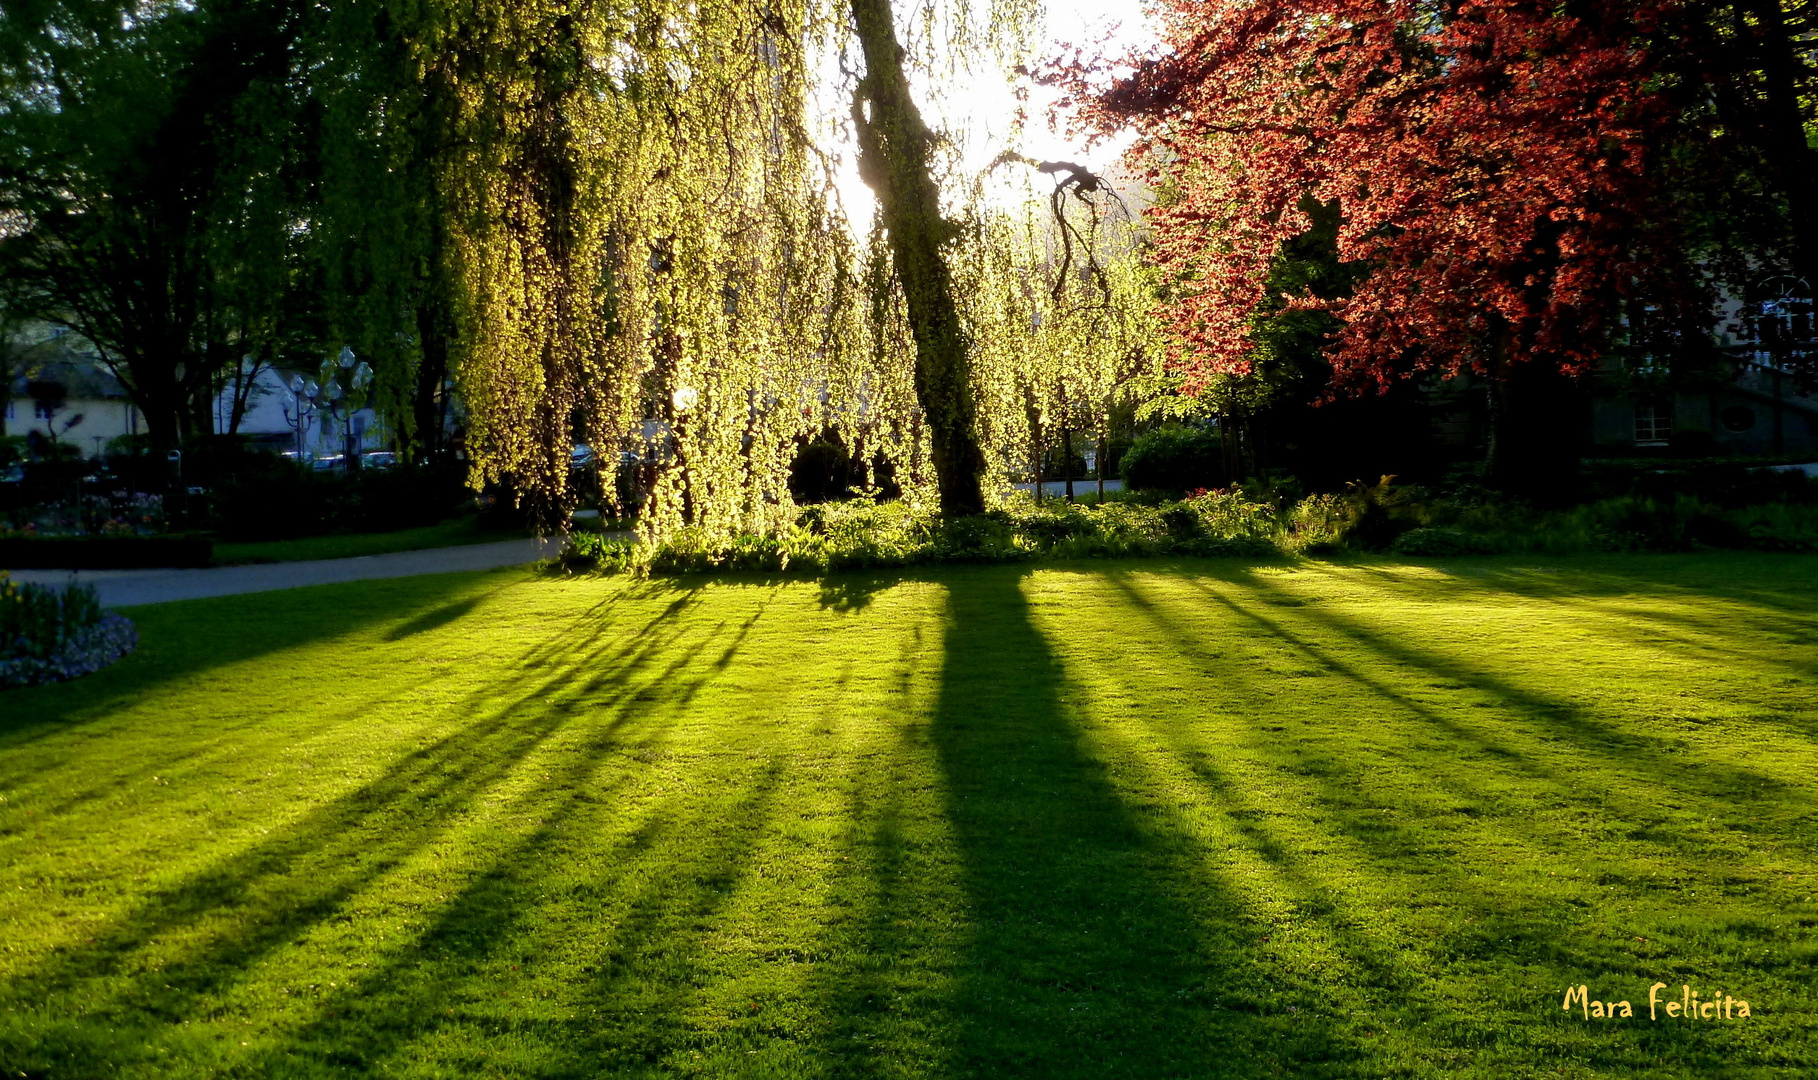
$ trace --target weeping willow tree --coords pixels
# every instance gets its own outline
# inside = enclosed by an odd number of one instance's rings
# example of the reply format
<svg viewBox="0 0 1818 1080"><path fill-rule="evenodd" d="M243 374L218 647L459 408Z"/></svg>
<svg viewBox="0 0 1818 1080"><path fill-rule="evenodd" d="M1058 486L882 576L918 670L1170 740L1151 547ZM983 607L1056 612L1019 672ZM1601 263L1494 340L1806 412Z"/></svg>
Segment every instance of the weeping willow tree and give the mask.
<svg viewBox="0 0 1818 1080"><path fill-rule="evenodd" d="M456 370L468 412L467 448L478 482L504 482L552 522L571 499L569 448L578 438L609 459L626 450L655 461L656 475L643 521L655 533L690 525L715 536L774 529L790 514L786 473L798 438L829 427L899 457L909 429L880 421L904 414L913 390L865 307L866 281L850 234L831 212L807 135L808 50L825 17L806 3L479 2L437 9L403 36L443 134L433 184L442 208Z"/></svg>
<svg viewBox="0 0 1818 1080"><path fill-rule="evenodd" d="M981 436L1002 475L1042 481L1044 458L1057 446L1069 454L1076 435L1089 439L1104 463L1114 418L1152 394L1163 367L1156 329L1156 281L1142 252L1142 234L1110 194L1096 198L1062 183L1045 202L1030 200L1015 211L982 214L961 270L966 317L979 344L977 372L982 415ZM1070 212L1066 201L1084 204Z"/></svg>
<svg viewBox="0 0 1818 1080"><path fill-rule="evenodd" d="M411 16L429 20L402 36L441 133L433 183L442 211L457 368L470 423L466 444L477 482L505 482L552 524L571 501L570 444L641 454L655 472L640 526L653 537L692 527L712 539L781 529L794 519L787 472L801 442L831 429L862 461L887 460L909 499L937 500L944 514L978 513L1002 475L1003 445L1024 435L983 415L1001 379L989 357L1047 354L1084 371L1088 341L1107 340L1106 306L1053 300L1027 325L965 299L961 279L993 265L983 252L1012 235L942 193L942 141L926 124L911 91L910 72L942 50L1013 41L1035 12L1015 2L997 4L984 24L959 9L916 8L914 49L905 48L889 0L640 3L476 0ZM823 56L862 59L845 86L861 175L877 194L878 220L865 240L836 211L832 166L817 143L812 105ZM1103 378L1069 375L1041 392L1104 399ZM997 344L999 334L1050 339L1041 349ZM1024 257L1025 271L1055 275Z"/></svg>

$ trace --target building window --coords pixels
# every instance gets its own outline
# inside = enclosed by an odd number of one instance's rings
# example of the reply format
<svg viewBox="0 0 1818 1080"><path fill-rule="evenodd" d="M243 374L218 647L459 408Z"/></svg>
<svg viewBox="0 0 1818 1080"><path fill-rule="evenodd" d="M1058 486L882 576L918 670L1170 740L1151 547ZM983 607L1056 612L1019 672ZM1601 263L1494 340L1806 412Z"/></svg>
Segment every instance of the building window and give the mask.
<svg viewBox="0 0 1818 1080"><path fill-rule="evenodd" d="M1635 441L1640 444L1663 444L1668 441L1672 430L1671 405L1663 402L1643 402L1636 405L1635 414Z"/></svg>
<svg viewBox="0 0 1818 1080"><path fill-rule="evenodd" d="M54 413L50 407L42 403L34 404L34 419L47 421L53 419Z"/></svg>
<svg viewBox="0 0 1818 1080"><path fill-rule="evenodd" d="M1751 430L1757 422L1757 417L1754 410L1745 406L1735 406L1722 410L1721 421L1726 430L1739 433Z"/></svg>

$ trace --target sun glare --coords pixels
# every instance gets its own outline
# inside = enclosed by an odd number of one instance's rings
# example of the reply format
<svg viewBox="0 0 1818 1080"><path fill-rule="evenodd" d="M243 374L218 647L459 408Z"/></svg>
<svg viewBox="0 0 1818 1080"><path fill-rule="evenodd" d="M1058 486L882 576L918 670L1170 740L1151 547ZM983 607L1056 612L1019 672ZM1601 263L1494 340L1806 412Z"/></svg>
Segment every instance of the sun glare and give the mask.
<svg viewBox="0 0 1818 1080"><path fill-rule="evenodd" d="M1000 154L1011 150L1037 160L1071 160L1099 173L1115 165L1130 143L1128 137L1116 137L1088 146L1086 138L1049 125L1048 113L1058 93L988 65L943 85L935 85L926 71L915 75L916 97L931 125L952 140L958 152L958 190L980 177ZM1035 37L1037 59L1059 56L1077 47L1088 55L1141 49L1155 40L1154 22L1139 0L1056 0L1046 6L1044 29ZM830 58L828 79L823 87L821 111L826 120L828 154L836 175L836 189L848 218L862 232L874 214L876 203L871 191L858 176L843 96L827 91L838 79L837 59ZM1046 180L1025 169L1002 168L985 180L986 201L1004 207L1020 204L1031 192L1045 193ZM1027 101L1017 101L1018 88L1028 91Z"/></svg>

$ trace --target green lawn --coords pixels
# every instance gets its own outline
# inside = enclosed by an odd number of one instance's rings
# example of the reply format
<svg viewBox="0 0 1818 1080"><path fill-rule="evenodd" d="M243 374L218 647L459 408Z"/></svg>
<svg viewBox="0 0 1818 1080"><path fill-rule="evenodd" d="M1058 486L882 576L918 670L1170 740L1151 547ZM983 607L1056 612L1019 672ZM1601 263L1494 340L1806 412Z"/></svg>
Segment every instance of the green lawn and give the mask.
<svg viewBox="0 0 1818 1080"><path fill-rule="evenodd" d="M0 696L0 1072L30 1076L1453 1077L1818 1075L1818 774L1818 557L1728 555L1251 566L1222 561L951 568L829 582L540 580L520 571L368 583L139 609L140 652L78 683ZM1653 982L1750 1001L1750 1020L1647 1019ZM1638 1015L1588 1021L1561 1000L1578 983Z"/></svg>
<svg viewBox="0 0 1818 1080"><path fill-rule="evenodd" d="M214 545L214 562L222 565L252 563L283 562L358 557L405 551L457 546L522 538L527 534L522 530L483 527L476 518L464 517L428 526L377 533L338 534L285 540L237 543L219 542Z"/></svg>

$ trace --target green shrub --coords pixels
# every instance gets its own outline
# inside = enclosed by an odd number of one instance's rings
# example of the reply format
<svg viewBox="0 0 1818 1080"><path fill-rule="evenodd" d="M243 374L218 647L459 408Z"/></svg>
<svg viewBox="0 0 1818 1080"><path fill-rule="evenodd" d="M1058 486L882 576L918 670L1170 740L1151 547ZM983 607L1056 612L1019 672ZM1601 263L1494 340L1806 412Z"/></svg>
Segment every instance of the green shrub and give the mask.
<svg viewBox="0 0 1818 1080"><path fill-rule="evenodd" d="M1120 469L1126 486L1130 488L1177 492L1188 492L1217 486L1226 482L1220 439L1218 432L1186 427L1167 427L1139 436L1121 458Z"/></svg>
<svg viewBox="0 0 1818 1080"><path fill-rule="evenodd" d="M1495 547L1487 538L1457 529L1440 527L1423 527L1412 529L1398 537L1388 549L1392 554L1414 556L1433 556L1437 557L1494 553Z"/></svg>
<svg viewBox="0 0 1818 1080"><path fill-rule="evenodd" d="M1337 549L1355 523L1355 508L1339 496L1332 494L1314 494L1292 505L1285 515L1287 549L1300 554L1317 554Z"/></svg>
<svg viewBox="0 0 1818 1080"><path fill-rule="evenodd" d="M457 514L471 497L458 466L407 466L382 470L357 470L349 474L317 471L274 454L253 452L242 455L236 468L217 484L212 493L213 525L224 538L237 542L288 539L334 532L382 532L435 524Z"/></svg>
<svg viewBox="0 0 1818 1080"><path fill-rule="evenodd" d="M901 501L829 503L806 507L791 528L779 535L712 544L696 530L685 530L655 546L578 533L559 562L566 568L659 573L723 570L813 573L956 562L997 562L1036 559L1188 555L1254 558L1353 551L1385 551L1397 555L1546 554L1740 547L1768 550L1818 550L1818 505L1781 503L1731 510L1686 495L1669 501L1627 496L1554 512L1478 494L1462 499L1438 499L1419 487L1394 488L1387 476L1374 485L1352 484L1345 493L1263 499L1239 489L1203 491L1186 500L1073 503L1016 496L995 512L943 523L932 510Z"/></svg>
<svg viewBox="0 0 1818 1080"><path fill-rule="evenodd" d="M774 537L742 537L715 547L696 530L686 529L656 545L608 540L593 534L575 534L557 563L565 569L633 570L662 574L715 570L822 572L960 562L1001 562L1040 558L1084 558L1180 554L1264 557L1279 555L1280 526L1273 508L1234 491L1217 491L1172 503L1151 506L1135 502L1075 503L1019 497L991 514L942 522L934 512L902 501L828 503L806 507L792 528Z"/></svg>
<svg viewBox="0 0 1818 1080"><path fill-rule="evenodd" d="M1685 494L1670 498L1626 496L1601 500L1562 511L1541 512L1520 503L1473 503L1465 506L1438 500L1424 509L1438 527L1416 529L1390 545L1392 553L1425 555L1464 554L1465 550L1438 550L1449 543L1472 544L1482 550L1524 554L1570 554L1590 552L1685 551L1706 548L1743 548L1772 551L1818 551L1818 505L1778 502L1731 509Z"/></svg>
<svg viewBox="0 0 1818 1080"><path fill-rule="evenodd" d="M1686 461L1660 460L1615 460L1588 462L1585 467L1587 488L1594 501L1625 496L1670 500L1684 494L1730 509L1774 503L1818 503L1818 479L1808 478L1802 471L1768 468L1761 462L1709 460Z"/></svg>
<svg viewBox="0 0 1818 1080"><path fill-rule="evenodd" d="M1768 551L1818 551L1818 506L1779 503L1752 507L1733 512L1733 518L1746 537L1748 547Z"/></svg>

